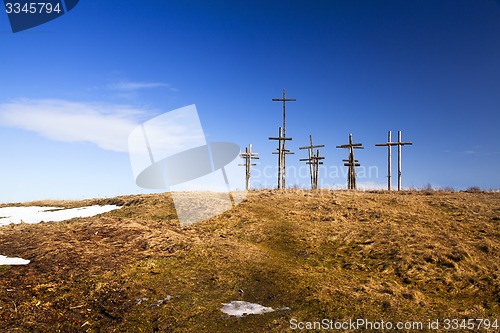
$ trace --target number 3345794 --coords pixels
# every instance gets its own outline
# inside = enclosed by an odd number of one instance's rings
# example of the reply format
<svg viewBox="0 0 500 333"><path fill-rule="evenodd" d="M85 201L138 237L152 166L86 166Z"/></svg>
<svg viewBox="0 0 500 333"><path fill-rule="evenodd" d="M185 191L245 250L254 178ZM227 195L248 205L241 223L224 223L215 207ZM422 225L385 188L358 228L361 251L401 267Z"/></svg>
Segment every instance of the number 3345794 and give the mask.
<svg viewBox="0 0 500 333"><path fill-rule="evenodd" d="M35 2L31 3L23 3L25 4L17 3L5 3L7 14L18 14L22 13L27 14L44 14L59 13L61 12L60 3L53 4L49 2Z"/></svg>

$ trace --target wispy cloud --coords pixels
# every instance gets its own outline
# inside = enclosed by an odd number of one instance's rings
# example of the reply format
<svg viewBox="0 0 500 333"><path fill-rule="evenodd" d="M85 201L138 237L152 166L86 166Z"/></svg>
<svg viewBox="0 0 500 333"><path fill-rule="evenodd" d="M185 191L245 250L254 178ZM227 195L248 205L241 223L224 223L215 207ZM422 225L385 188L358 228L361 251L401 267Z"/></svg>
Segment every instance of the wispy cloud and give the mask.
<svg viewBox="0 0 500 333"><path fill-rule="evenodd" d="M140 124L140 118L143 118L150 111L126 105L122 105L99 103L88 103L76 102L58 99L43 99L37 100L23 99L7 103L0 104L0 125L31 131L51 140L67 142L87 142L96 144L100 148L113 151L128 152L128 136L133 129Z"/></svg>
<svg viewBox="0 0 500 333"><path fill-rule="evenodd" d="M470 149L468 150L453 151L449 150L445 150L444 153L452 154L456 156L467 157L478 157L485 156L496 155L500 154L500 152L496 151L481 151L483 150L479 148L475 150Z"/></svg>
<svg viewBox="0 0 500 333"><path fill-rule="evenodd" d="M171 85L166 83L158 82L139 82L123 81L108 84L107 88L111 90L127 92L135 92L141 90L149 89L162 88L172 91L176 91L178 90Z"/></svg>
<svg viewBox="0 0 500 333"><path fill-rule="evenodd" d="M161 159L184 150L206 144L202 128L194 105L157 115L159 111L120 104L77 102L59 99L21 99L14 101L0 104L0 125L34 132L48 139L63 142L86 142L95 144L102 149L120 152L135 152L130 145L130 135L138 131L142 134L141 124L147 129L152 151ZM158 116L151 119L154 114Z"/></svg>

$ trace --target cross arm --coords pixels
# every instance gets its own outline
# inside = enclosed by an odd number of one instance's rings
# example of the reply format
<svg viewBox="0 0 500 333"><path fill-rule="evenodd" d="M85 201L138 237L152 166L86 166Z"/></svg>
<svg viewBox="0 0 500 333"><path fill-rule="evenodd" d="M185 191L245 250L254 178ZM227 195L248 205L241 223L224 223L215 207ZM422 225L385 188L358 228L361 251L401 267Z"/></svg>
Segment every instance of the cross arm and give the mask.
<svg viewBox="0 0 500 333"><path fill-rule="evenodd" d="M324 145L318 145L314 146L310 145L312 146L300 147L298 148L301 149L308 149L321 148L326 146Z"/></svg>
<svg viewBox="0 0 500 333"><path fill-rule="evenodd" d="M275 137L274 137L269 137L269 140L292 140L292 138Z"/></svg>

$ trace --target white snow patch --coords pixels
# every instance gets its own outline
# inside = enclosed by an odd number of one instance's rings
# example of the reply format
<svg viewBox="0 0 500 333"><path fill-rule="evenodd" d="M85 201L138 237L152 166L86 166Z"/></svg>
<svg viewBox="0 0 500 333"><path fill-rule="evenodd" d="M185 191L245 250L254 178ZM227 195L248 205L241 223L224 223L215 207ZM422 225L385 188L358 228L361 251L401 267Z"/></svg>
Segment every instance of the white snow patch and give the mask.
<svg viewBox="0 0 500 333"><path fill-rule="evenodd" d="M30 260L26 260L21 258L11 258L1 255L0 256L0 266L5 265L25 265L29 264Z"/></svg>
<svg viewBox="0 0 500 333"><path fill-rule="evenodd" d="M33 224L39 223L43 221L48 222L57 222L79 217L89 217L121 208L120 206L112 205L105 205L103 206L96 205L84 207L67 209L59 207L42 207L38 206L20 207L6 207L0 208L0 216L4 217L0 219L0 226L11 224L11 223L18 224L22 222Z"/></svg>
<svg viewBox="0 0 500 333"><path fill-rule="evenodd" d="M23 222L31 224L39 223L43 221L48 222L55 222L62 221L78 217L88 217L107 212L121 208L120 206L112 205L97 206L90 206L78 208L66 209L59 207L42 207L38 206L20 207L6 207L0 208L0 226L4 226L12 223L17 224ZM0 254L0 266L5 265L25 265L31 261L20 258L9 258Z"/></svg>
<svg viewBox="0 0 500 333"><path fill-rule="evenodd" d="M223 306L221 310L224 314L225 313L230 316L234 316L241 317L245 315L254 314L261 314L276 311L270 307L265 307L259 304L251 303L244 301L231 301L231 303L222 303Z"/></svg>

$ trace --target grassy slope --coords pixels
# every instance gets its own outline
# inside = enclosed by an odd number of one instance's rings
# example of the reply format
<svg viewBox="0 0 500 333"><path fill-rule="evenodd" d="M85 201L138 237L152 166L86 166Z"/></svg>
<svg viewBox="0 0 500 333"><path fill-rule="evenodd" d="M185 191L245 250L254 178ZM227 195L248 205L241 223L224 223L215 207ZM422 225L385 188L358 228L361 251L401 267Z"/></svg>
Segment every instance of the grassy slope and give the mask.
<svg viewBox="0 0 500 333"><path fill-rule="evenodd" d="M0 267L0 332L47 331L78 332L288 332L290 318L311 321L327 318L342 320L362 318L388 321L426 320L437 318L500 318L500 193L400 192L348 192L252 191L247 200L232 210L199 224L184 229L178 226L172 201L169 195L148 195L61 203L67 206L116 203L126 206L122 209L91 218L35 225L13 225L0 228L0 254L32 259L31 265L23 267ZM288 306L291 310L241 318L227 318L220 310L222 304L233 300L243 300L277 308ZM160 306L149 306L168 295L174 297ZM57 202L38 202L43 205L62 204ZM139 305L138 298L149 298Z"/></svg>

